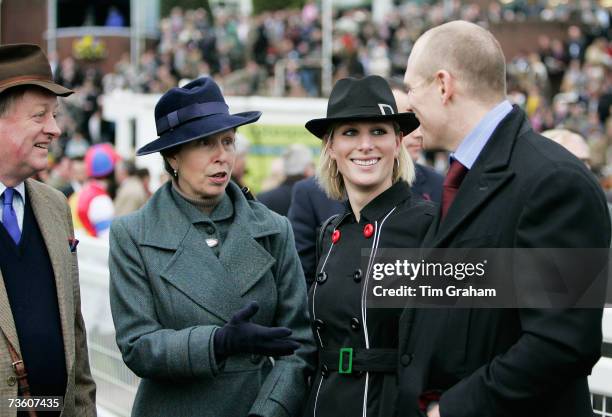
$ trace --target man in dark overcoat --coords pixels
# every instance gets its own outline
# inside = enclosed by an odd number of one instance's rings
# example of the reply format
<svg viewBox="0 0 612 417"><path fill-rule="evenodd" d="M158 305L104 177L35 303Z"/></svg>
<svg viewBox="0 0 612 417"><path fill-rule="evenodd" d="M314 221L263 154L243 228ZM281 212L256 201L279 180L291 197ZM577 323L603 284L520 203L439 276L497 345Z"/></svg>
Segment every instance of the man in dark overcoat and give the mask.
<svg viewBox="0 0 612 417"><path fill-rule="evenodd" d="M409 91L410 107L419 119L426 147L444 149L451 152L451 165L445 181L440 212L425 241L425 248L607 248L610 241L610 221L603 191L584 164L560 146L534 132L522 110L507 101L505 59L499 44L490 32L472 23L455 21L430 29L416 43L409 58L405 79ZM600 356L602 309L552 308L460 309L406 309L403 316L399 364L401 393L398 406L400 416L457 417L546 416L592 417L587 377Z"/></svg>

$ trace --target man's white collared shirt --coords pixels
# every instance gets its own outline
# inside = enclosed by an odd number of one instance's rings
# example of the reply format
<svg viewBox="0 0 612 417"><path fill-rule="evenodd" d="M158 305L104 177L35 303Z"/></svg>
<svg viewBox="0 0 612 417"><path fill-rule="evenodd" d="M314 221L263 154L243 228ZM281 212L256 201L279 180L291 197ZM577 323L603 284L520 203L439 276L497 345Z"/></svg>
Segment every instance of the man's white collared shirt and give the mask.
<svg viewBox="0 0 612 417"><path fill-rule="evenodd" d="M16 214L20 231L24 232L23 231L23 226L25 203L25 183L23 182L14 187L15 191L13 198L13 207ZM0 199L3 203L4 200L2 195L7 187L0 181L0 196L2 196ZM4 206L2 203L0 206L0 221L3 215Z"/></svg>

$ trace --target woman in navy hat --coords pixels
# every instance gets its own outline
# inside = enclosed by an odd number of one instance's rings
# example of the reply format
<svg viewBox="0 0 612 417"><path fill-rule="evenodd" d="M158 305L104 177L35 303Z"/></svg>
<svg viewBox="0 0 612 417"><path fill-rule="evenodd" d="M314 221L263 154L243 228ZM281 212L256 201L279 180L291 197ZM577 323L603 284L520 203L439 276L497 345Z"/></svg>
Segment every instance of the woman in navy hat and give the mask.
<svg viewBox="0 0 612 417"><path fill-rule="evenodd" d="M367 291L371 286L372 272L363 266L371 263L379 248L402 248L419 247L435 213L434 206L411 194L410 184L415 178L413 162L402 145L402 138L419 126L413 113L398 113L394 96L385 80L377 76L370 76L359 80L348 78L338 81L331 92L326 118L310 120L306 125L307 129L323 141L317 180L330 198L340 200L347 199L345 212L330 219L322 227L316 279L310 290L309 305L312 326L318 349L318 365L305 416L395 417L395 400L397 393L396 370L400 362L398 355L400 309L386 308L371 308Z"/></svg>
<svg viewBox="0 0 612 417"><path fill-rule="evenodd" d="M257 202L248 199L230 179L235 159L235 128L259 120L261 112L230 113L219 88L211 78L201 78L180 88L173 88L161 97L155 109L158 138L140 149L138 155L160 152L172 180L162 186L142 209L115 221L111 227L110 248L111 304L118 346L128 367L142 378L133 407L132 416L215 416L299 416L305 399L309 357L314 349L308 321L305 284L288 220L273 213Z"/></svg>

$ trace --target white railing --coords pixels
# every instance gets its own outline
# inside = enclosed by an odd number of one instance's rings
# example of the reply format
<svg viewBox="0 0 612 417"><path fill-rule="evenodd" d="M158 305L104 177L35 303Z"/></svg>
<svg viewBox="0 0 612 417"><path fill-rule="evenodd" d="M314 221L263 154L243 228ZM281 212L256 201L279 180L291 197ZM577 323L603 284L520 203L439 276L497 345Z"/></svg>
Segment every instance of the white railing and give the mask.
<svg viewBox="0 0 612 417"><path fill-rule="evenodd" d="M80 241L78 249L82 305L82 310L88 334L88 342L91 368L98 387L97 401L100 406L118 416L129 416L139 380L124 364L115 342L115 334L110 309L108 290L109 281L108 260L108 241L84 236L77 236ZM601 358L594 368L589 380L590 392L596 397L595 406L601 401L604 408L596 411L596 415L607 417L612 415L612 358ZM604 309L603 325L604 343L612 343L612 307Z"/></svg>
<svg viewBox="0 0 612 417"><path fill-rule="evenodd" d="M129 417L139 380L125 365L115 342L115 333L110 310L109 295L108 242L103 240L84 236L77 236L80 241L78 248L79 268L81 289L82 311L87 331L91 371L97 385L97 400L98 406L119 417Z"/></svg>
<svg viewBox="0 0 612 417"><path fill-rule="evenodd" d="M595 416L608 417L612 417L612 358L606 357L602 357L595 366L589 379L589 386L592 396ZM604 309L603 326L603 335L604 343L612 344L612 307Z"/></svg>

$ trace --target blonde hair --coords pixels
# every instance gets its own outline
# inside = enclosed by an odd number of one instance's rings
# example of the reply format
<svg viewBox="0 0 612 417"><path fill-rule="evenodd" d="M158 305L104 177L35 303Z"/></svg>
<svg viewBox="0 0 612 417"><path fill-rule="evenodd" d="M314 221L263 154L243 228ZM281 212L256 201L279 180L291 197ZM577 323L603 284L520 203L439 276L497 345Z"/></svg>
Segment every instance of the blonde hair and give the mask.
<svg viewBox="0 0 612 417"><path fill-rule="evenodd" d="M347 197L345 184L342 175L338 170L337 163L329 154L329 148L333 140L334 131L336 126L334 125L324 136L322 140L322 145L316 177L319 184L325 192L328 197L335 200L342 200ZM412 184L416 176L414 164L408 153L402 143L402 135L397 124L393 122L395 133L399 138L400 142L399 152L396 161L393 165L392 184L402 181Z"/></svg>

